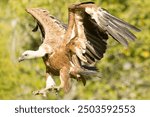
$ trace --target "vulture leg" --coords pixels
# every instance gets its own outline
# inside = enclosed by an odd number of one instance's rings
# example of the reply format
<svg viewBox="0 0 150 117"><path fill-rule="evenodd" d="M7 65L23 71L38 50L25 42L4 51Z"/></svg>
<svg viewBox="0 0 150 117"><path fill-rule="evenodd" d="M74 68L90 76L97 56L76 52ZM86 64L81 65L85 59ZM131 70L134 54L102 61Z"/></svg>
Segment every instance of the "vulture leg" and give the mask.
<svg viewBox="0 0 150 117"><path fill-rule="evenodd" d="M49 73L46 73L46 87L40 90L34 91L33 92L34 95L39 95L40 94L44 96L45 98L46 96L46 95L50 89L51 91L55 85L55 83L52 77Z"/></svg>
<svg viewBox="0 0 150 117"><path fill-rule="evenodd" d="M54 90L59 91L62 89L64 89L66 93L67 92L70 90L70 81L69 68L65 67L63 67L60 71L60 85L58 86L54 86L54 88L53 86Z"/></svg>

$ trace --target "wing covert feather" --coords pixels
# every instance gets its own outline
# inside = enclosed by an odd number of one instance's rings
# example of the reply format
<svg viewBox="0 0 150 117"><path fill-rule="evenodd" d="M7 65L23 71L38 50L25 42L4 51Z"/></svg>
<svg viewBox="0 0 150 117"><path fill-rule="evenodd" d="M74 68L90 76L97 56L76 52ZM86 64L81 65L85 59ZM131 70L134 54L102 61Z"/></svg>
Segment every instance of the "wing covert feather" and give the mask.
<svg viewBox="0 0 150 117"><path fill-rule="evenodd" d="M70 30L70 35L74 35L74 37L70 36L67 46L69 45L73 46L70 48L75 48L70 50L79 57L78 58L83 62L91 64L102 58L106 50L108 36L110 36L120 43L125 46L128 46L128 40L136 40L136 36L129 30L138 31L136 32L140 31L139 29L132 25L112 15L105 10L101 8L96 6L93 2L84 2L86 3L75 4L70 7L69 8L69 12L72 13L72 18L68 18L70 19L69 24L69 26L71 21L72 25L72 30L71 32L71 26L67 31L69 36L69 32ZM73 42L75 43L71 45L72 41Z"/></svg>

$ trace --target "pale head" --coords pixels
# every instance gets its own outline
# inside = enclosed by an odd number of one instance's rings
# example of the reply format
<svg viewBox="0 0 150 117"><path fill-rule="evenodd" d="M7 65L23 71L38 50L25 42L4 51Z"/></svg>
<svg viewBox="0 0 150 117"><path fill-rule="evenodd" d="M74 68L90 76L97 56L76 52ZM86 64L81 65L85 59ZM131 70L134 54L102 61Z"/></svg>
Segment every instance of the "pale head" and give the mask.
<svg viewBox="0 0 150 117"><path fill-rule="evenodd" d="M24 52L23 52L21 56L19 57L18 61L20 62L24 60L36 58L36 51L28 50Z"/></svg>
<svg viewBox="0 0 150 117"><path fill-rule="evenodd" d="M20 62L24 60L30 59L43 57L47 54L52 54L52 50L50 46L48 46L45 44L43 44L43 45L39 47L39 49L35 51L31 50L28 50L22 53L23 54L19 57L18 61Z"/></svg>

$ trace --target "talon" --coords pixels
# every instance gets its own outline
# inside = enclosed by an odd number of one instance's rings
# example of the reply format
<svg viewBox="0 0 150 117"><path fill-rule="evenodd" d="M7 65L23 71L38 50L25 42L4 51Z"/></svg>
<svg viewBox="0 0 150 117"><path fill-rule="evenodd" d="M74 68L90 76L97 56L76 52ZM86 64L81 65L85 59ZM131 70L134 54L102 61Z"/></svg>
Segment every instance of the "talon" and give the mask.
<svg viewBox="0 0 150 117"><path fill-rule="evenodd" d="M60 91L61 87L62 86L50 86L52 87L42 89L40 90L34 91L32 92L34 96L35 95L43 95L41 96L46 97L48 92L52 91L53 93L54 91L57 96L59 91Z"/></svg>
<svg viewBox="0 0 150 117"><path fill-rule="evenodd" d="M54 89L56 92L60 92L59 91L61 88L58 86L59 87L54 87Z"/></svg>
<svg viewBox="0 0 150 117"><path fill-rule="evenodd" d="M60 86L53 86L52 89L52 91L55 91L55 93L58 93L62 87Z"/></svg>
<svg viewBox="0 0 150 117"><path fill-rule="evenodd" d="M58 95L58 93L60 89L59 87L55 86L54 85L51 89L51 91L57 95Z"/></svg>
<svg viewBox="0 0 150 117"><path fill-rule="evenodd" d="M39 90L35 91L33 91L32 94L35 95L39 95Z"/></svg>
<svg viewBox="0 0 150 117"><path fill-rule="evenodd" d="M40 89L42 90L33 91L33 93L32 91L33 95L40 95L40 94L45 97L46 97L47 92L46 91L48 90L44 89Z"/></svg>

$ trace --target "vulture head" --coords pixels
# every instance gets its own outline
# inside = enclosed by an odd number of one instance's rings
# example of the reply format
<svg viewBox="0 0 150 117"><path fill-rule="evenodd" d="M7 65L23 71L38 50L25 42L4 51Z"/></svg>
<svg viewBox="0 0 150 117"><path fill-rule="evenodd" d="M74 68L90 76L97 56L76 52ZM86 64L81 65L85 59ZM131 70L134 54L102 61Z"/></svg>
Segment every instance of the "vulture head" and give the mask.
<svg viewBox="0 0 150 117"><path fill-rule="evenodd" d="M47 53L43 48L39 48L39 49L35 51L29 50L26 51L22 53L23 54L19 57L18 61L20 62L25 60L37 58L42 57Z"/></svg>
<svg viewBox="0 0 150 117"><path fill-rule="evenodd" d="M35 52L30 50L26 50L28 51L23 52L21 56L19 57L18 61L20 62L24 60L29 59L35 58Z"/></svg>

